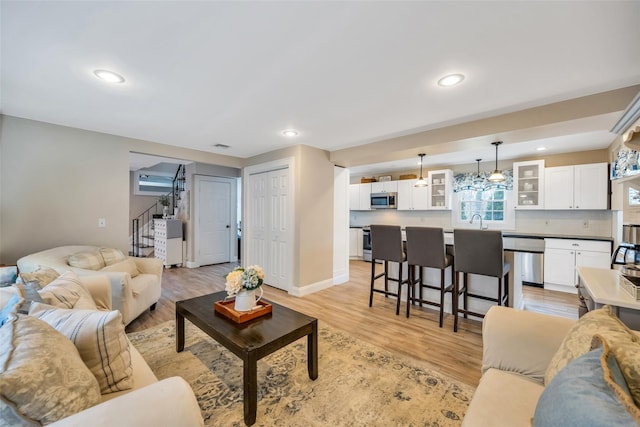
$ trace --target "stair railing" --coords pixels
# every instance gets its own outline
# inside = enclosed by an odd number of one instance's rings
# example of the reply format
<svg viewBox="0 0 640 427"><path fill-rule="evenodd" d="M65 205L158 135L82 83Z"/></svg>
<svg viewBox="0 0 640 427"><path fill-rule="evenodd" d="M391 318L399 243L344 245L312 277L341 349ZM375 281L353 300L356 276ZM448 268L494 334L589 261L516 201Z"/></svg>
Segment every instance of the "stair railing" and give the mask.
<svg viewBox="0 0 640 427"><path fill-rule="evenodd" d="M160 217L162 216L162 207L157 201L132 221L132 244L130 253L135 257L141 257L141 249L150 247L150 245L145 245L141 244L141 236L147 239L151 239L153 227L153 218Z"/></svg>

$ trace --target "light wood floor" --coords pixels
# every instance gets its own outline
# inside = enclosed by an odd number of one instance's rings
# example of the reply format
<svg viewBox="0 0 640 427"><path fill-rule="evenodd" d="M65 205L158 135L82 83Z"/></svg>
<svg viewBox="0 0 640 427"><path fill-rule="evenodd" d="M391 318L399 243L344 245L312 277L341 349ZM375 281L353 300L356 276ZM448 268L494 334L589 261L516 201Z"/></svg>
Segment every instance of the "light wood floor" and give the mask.
<svg viewBox="0 0 640 427"><path fill-rule="evenodd" d="M458 333L454 333L452 316L446 315L443 328L438 328L438 311L428 308L412 307L410 318L395 315L395 299L375 294L372 308L368 307L370 271L371 264L360 261L350 261L350 282L300 298L288 295L286 292L264 285L265 298L312 316L329 325L346 331L356 337L373 344L429 363L434 369L469 385L477 386L480 376L482 345L480 322L461 318ZM163 276L162 296L155 311L147 311L127 326L127 332L139 331L175 318L175 301L198 296L224 289L224 275L233 268L234 264L220 264L193 269L181 268L165 269ZM526 286L525 291L525 309L577 319L577 296Z"/></svg>

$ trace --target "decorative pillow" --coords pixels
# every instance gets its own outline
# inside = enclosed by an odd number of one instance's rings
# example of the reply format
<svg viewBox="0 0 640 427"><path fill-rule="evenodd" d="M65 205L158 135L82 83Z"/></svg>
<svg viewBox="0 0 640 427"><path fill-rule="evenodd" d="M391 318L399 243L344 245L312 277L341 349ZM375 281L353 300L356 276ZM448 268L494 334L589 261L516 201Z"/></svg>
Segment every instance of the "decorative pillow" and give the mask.
<svg viewBox="0 0 640 427"><path fill-rule="evenodd" d="M594 310L589 312L579 319L577 323L571 328L561 345L549 364L545 373L545 384L549 383L557 373L571 361L591 350L591 342L594 335L599 334L606 338L612 346L617 340L637 342L639 340L628 327L627 327L615 316L611 307L605 305L600 309Z"/></svg>
<svg viewBox="0 0 640 427"><path fill-rule="evenodd" d="M71 266L77 268L93 270L97 271L106 266L103 257L99 251L94 252L81 252L68 256L67 263Z"/></svg>
<svg viewBox="0 0 640 427"><path fill-rule="evenodd" d="M22 283L26 283L35 282L41 288L52 282L61 275L55 270L51 268L44 266L39 266L38 270L28 273L20 273L19 277Z"/></svg>
<svg viewBox="0 0 640 427"><path fill-rule="evenodd" d="M27 283L16 283L16 287L18 288L20 296L23 298L23 303L18 307L17 312L23 314L28 314L29 309L31 302L35 301L38 302L45 302L39 294L40 288L36 281Z"/></svg>
<svg viewBox="0 0 640 427"><path fill-rule="evenodd" d="M24 299L17 295L13 295L9 301L4 305L0 311L0 327L4 325L8 319L9 315L17 313L18 308Z"/></svg>
<svg viewBox="0 0 640 427"><path fill-rule="evenodd" d="M44 322L30 316L10 315L8 322L0 330L0 425L33 425L48 424L69 416L99 403L101 397L99 387L96 379L85 365L71 342Z"/></svg>
<svg viewBox="0 0 640 427"><path fill-rule="evenodd" d="M618 364L636 406L640 406L640 341L626 340L609 340L607 343ZM599 338L599 342L607 339L598 335L593 339Z"/></svg>
<svg viewBox="0 0 640 427"><path fill-rule="evenodd" d="M72 341L78 350L82 359L98 381L101 393L106 394L132 388L132 369L129 342L126 336L122 320L122 316L119 311L77 310L61 309L44 304L33 303L30 310L29 314L45 321Z"/></svg>
<svg viewBox="0 0 640 427"><path fill-rule="evenodd" d="M111 266L109 265L115 264L124 260L128 258L118 249L112 248L100 248L99 251L103 259L106 266Z"/></svg>
<svg viewBox="0 0 640 427"><path fill-rule="evenodd" d="M126 259L114 264L108 265L100 270L106 272L125 272L130 274L132 278L137 277L140 273L135 263L132 259Z"/></svg>
<svg viewBox="0 0 640 427"><path fill-rule="evenodd" d="M546 386L537 404L533 421L534 427L559 426L636 426L640 423L640 409L635 406L615 358L603 338L603 347L584 354L571 362L555 376L553 380Z"/></svg>
<svg viewBox="0 0 640 427"><path fill-rule="evenodd" d="M97 308L91 295L81 282L77 275L72 271L66 271L60 277L43 288L39 293L45 303L53 306L62 308L93 309Z"/></svg>

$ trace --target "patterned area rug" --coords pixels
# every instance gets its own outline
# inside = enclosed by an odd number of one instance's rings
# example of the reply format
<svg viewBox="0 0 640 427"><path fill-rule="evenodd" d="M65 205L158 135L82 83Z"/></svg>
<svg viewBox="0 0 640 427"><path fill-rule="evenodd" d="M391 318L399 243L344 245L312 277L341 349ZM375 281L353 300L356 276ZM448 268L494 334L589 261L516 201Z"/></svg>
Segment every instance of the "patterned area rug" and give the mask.
<svg viewBox="0 0 640 427"><path fill-rule="evenodd" d="M307 356L306 337L258 361L258 406L256 426L459 426L474 391L473 387L451 380L416 361L412 361L358 340L344 332L319 323L319 377L315 382L308 378L306 360ZM129 334L130 340L141 353L159 379L179 375L190 383L197 397L207 426L243 426L242 367L240 360L189 322L185 322L186 334L185 351L175 353L175 322L171 321L147 330Z"/></svg>

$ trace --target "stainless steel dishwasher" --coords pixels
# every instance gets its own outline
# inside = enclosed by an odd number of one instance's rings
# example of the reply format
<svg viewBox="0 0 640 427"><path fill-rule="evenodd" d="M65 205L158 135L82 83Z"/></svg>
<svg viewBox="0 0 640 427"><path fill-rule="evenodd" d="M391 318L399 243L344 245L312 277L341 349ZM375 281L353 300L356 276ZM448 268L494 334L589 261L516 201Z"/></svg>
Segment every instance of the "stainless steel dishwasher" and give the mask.
<svg viewBox="0 0 640 427"><path fill-rule="evenodd" d="M505 246L515 250L514 257L518 257L519 263L521 270L522 284L529 285L544 287L544 253L545 244L544 239L523 237L505 237Z"/></svg>

